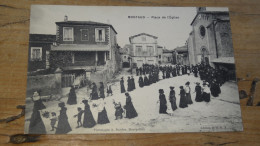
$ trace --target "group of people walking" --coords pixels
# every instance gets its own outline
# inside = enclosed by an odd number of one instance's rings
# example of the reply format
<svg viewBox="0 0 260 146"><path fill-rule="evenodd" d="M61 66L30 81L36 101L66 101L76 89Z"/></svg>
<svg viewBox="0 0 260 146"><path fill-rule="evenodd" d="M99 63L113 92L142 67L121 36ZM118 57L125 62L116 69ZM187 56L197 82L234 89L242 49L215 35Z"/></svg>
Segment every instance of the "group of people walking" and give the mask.
<svg viewBox="0 0 260 146"><path fill-rule="evenodd" d="M153 84L159 81L159 72L162 71L162 78L164 79L193 73L196 78L199 76L203 83L201 88L199 81L195 83L196 85L194 91L196 93L195 98L195 102L205 102L209 103L211 96L218 97L221 92L220 88L226 80L224 76L224 72L218 69L214 69L208 65L203 64L199 64L191 67L187 66L177 65L175 67L171 66L165 66L145 65L145 64L141 67L136 69L136 75L139 76L138 83L140 88ZM84 105L84 110L80 107L77 108L77 114L73 115L73 117L77 118L77 127L91 128L98 124L105 124L110 123L105 106L105 88L103 82L99 82L99 89L95 83L91 84L91 92L89 100L81 100ZM61 102L57 105L60 109L58 117L55 112L51 113L50 119L51 131L56 130L55 134L63 134L72 131L71 127L68 120L66 104L69 105L74 105L78 104L75 88L72 85L68 97L67 102ZM132 102L132 99L129 93L130 92L136 89L134 76L128 76L127 83L127 90L125 89L123 76L120 81L120 85L121 93L124 93L126 97L125 105L122 107L120 102L117 103L113 100L115 111L114 115L116 120L124 118L122 117L125 112L125 118L134 118L138 116L138 114ZM39 93L35 92L32 98L34 105L29 127L29 133L40 134L46 133L45 126L41 118L41 110L46 108L42 102ZM189 105L193 104L191 93L190 82L186 82L184 86L180 86L179 101L179 108L185 108ZM159 114L167 114L167 101L163 89L159 89L159 101L160 103ZM169 86L170 90L168 100L171 106L171 110L174 111L178 108L176 101L175 87ZM91 104L93 108L97 108L98 117L96 122L94 118L91 109ZM107 97L109 94L113 95L111 85L107 84ZM55 126L57 121L58 123L56 128ZM89 102L94 101L96 102Z"/></svg>

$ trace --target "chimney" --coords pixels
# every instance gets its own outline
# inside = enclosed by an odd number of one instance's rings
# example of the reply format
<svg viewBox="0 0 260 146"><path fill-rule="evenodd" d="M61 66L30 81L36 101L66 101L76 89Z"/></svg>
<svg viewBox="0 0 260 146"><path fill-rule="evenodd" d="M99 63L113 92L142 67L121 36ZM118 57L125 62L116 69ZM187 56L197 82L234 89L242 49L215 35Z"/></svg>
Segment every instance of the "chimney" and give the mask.
<svg viewBox="0 0 260 146"><path fill-rule="evenodd" d="M68 21L68 16L66 15L65 14L64 19L65 22Z"/></svg>
<svg viewBox="0 0 260 146"><path fill-rule="evenodd" d="M206 7L197 7L197 13L201 12L206 11Z"/></svg>

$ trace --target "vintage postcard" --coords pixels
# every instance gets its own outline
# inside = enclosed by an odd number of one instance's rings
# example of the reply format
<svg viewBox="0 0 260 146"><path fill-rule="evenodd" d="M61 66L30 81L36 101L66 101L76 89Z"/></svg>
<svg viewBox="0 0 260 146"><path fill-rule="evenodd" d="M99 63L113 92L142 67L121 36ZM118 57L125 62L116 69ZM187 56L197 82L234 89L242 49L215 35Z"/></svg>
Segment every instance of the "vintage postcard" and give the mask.
<svg viewBox="0 0 260 146"><path fill-rule="evenodd" d="M147 7L79 6L39 5L31 5L29 46L28 53L28 70L26 103L25 134L85 134L108 133L163 133L186 132L206 132L243 131L236 74L229 13L228 8L210 7Z"/></svg>

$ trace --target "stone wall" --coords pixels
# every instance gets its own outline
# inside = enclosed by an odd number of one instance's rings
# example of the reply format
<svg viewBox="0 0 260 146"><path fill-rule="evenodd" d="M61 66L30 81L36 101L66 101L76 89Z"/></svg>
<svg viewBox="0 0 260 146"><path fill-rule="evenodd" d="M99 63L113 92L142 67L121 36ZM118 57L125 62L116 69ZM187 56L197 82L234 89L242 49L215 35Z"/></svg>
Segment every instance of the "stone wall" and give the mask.
<svg viewBox="0 0 260 146"><path fill-rule="evenodd" d="M40 95L43 96L48 96L52 94L54 95L59 94L61 94L61 74L60 72L58 73L45 75L29 76L27 78L27 97L32 97L32 96L35 91L39 91Z"/></svg>

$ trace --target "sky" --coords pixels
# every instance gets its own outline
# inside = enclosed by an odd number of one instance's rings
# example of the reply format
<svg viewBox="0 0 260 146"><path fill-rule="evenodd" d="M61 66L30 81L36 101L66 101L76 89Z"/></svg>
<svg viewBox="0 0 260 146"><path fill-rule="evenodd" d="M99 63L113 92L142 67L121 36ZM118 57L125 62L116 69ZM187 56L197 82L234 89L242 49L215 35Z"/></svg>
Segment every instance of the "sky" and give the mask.
<svg viewBox="0 0 260 146"><path fill-rule="evenodd" d="M117 32L117 42L122 48L125 44L129 44L129 37L141 33L145 33L156 36L158 37L157 41L159 45L171 50L179 46L183 46L188 38L190 32L192 28L190 24L196 15L196 7L133 7L103 6L80 6L36 5L31 5L30 28L30 34L56 34L56 26L55 22L64 21L64 16L67 15L69 21L91 21L111 24ZM227 11L227 8L207 8L208 11ZM129 18L129 16L141 16L141 18ZM166 17L165 19L161 18L164 16Z"/></svg>

